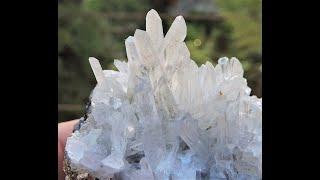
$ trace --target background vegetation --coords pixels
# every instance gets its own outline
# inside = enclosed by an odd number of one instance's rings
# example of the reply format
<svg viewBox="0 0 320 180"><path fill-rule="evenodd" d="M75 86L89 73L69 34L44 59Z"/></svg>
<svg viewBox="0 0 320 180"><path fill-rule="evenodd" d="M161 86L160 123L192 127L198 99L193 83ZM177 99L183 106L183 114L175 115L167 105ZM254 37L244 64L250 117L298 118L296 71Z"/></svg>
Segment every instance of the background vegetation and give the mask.
<svg viewBox="0 0 320 180"><path fill-rule="evenodd" d="M95 85L95 79L88 62L88 57L93 56L101 60L104 69L114 68L112 64L114 59L126 60L124 41L126 37L133 34L135 29L145 29L145 16L148 10L152 8L157 10L163 18L164 27L166 31L175 17L180 14L184 16L187 22L188 30L188 35L186 39L186 43L190 50L192 58L199 64L210 61L215 65L219 57L224 56L230 57L235 56L242 62L245 70L245 76L248 80L248 84L253 89L252 93L261 98L261 74L262 70L261 63L261 0L166 0L162 1L158 0L116 0L112 1L106 0L74 0L60 1L58 7L59 14L58 19L58 84L59 122L81 117L84 112L86 102L91 90Z"/></svg>

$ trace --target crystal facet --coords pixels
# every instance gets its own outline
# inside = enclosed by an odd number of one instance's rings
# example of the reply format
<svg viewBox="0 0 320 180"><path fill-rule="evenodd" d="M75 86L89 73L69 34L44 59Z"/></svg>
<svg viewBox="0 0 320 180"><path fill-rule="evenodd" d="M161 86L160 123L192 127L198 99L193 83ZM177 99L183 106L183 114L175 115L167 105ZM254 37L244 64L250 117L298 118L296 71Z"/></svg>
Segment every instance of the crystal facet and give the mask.
<svg viewBox="0 0 320 180"><path fill-rule="evenodd" d="M214 67L211 63L207 62L199 67L190 57L189 50L184 42L187 32L185 21L182 16L177 16L164 38L161 18L155 10L151 10L147 13L146 22L146 31L136 30L133 36L129 36L125 41L128 63L115 59L114 64L119 71L103 70L98 60L94 58L88 58L97 82L97 84L91 95L91 102L84 123L68 138L66 146L66 158L70 168L73 172L101 179L138 179L171 180L186 179L191 180L210 179L214 180L227 179L261 179L262 165L262 99L250 95L251 90L247 85L242 66L239 59L223 57L218 60L218 64Z"/></svg>

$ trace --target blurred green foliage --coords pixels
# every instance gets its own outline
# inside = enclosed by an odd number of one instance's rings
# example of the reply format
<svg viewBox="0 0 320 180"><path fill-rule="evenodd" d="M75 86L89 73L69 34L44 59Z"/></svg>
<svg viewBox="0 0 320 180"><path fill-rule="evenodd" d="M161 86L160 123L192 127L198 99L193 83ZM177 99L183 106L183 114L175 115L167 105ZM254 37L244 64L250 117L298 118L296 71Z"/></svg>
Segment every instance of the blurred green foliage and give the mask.
<svg viewBox="0 0 320 180"><path fill-rule="evenodd" d="M149 1L145 0L125 0L115 1L95 0L84 0L83 3L84 8L87 9L94 11L102 12L117 11L124 11L128 12L135 11L146 11L150 8Z"/></svg>
<svg viewBox="0 0 320 180"><path fill-rule="evenodd" d="M87 59L92 56L100 59L104 69L114 68L112 64L114 59L126 60L124 41L126 37L133 34L135 29L145 29L144 18L134 17L137 13L145 15L151 8L158 10L151 1L145 0L119 0L115 1L97 0L72 0L68 1L60 1L58 7L59 14L58 21L58 104L85 104L90 93L96 82ZM200 64L210 61L215 65L219 57L225 56L230 57L235 56L241 61L245 70L245 76L248 80L249 85L257 96L261 98L261 63L262 59L261 44L261 0L214 0L212 4L218 10L218 14L223 18L222 22L213 24L200 22L193 20L187 21L188 32L186 43L190 51L193 60ZM62 121L82 116L83 110L76 110L72 112L59 111L59 121ZM189 13L189 15L195 14L206 16L211 16L198 11ZM121 15L128 18L112 18L112 15ZM173 21L167 21L167 27Z"/></svg>
<svg viewBox="0 0 320 180"><path fill-rule="evenodd" d="M252 93L260 97L262 96L261 88L262 54L262 41L261 37L262 33L262 28L261 24L262 16L261 0L215 0L219 14L223 17L224 21L216 26L210 36L205 36L204 29L196 24L192 23L187 24L188 28L188 35L186 43L191 53L192 58L199 64L202 64L207 61L211 61L215 64L219 57L225 56L230 57L235 56L242 62L245 72L245 76L248 80L249 87L253 89Z"/></svg>

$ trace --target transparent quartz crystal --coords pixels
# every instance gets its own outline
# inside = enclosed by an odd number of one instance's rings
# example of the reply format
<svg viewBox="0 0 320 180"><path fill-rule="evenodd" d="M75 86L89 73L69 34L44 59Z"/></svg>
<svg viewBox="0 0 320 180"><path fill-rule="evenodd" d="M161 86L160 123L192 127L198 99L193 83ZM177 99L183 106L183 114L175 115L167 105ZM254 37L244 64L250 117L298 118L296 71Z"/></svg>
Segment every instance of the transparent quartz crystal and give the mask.
<svg viewBox="0 0 320 180"><path fill-rule="evenodd" d="M102 69L98 60L94 58L88 58L97 81L97 84L91 95L91 105L88 111L83 124L68 138L65 151L72 170L78 173L87 173L91 176L101 179L109 179L150 180L178 180L209 179L216 180L229 179L233 180L252 179L261 179L262 148L262 99L250 95L250 90L243 75L243 69L238 59L223 57L219 59L215 68L209 61L199 67L190 57L188 49L184 42L187 32L186 24L182 16L177 17L164 37L161 18L155 10L151 10L147 13L146 22L146 31L138 30L125 40L126 51L128 62L115 60L114 64L119 71L106 70Z"/></svg>

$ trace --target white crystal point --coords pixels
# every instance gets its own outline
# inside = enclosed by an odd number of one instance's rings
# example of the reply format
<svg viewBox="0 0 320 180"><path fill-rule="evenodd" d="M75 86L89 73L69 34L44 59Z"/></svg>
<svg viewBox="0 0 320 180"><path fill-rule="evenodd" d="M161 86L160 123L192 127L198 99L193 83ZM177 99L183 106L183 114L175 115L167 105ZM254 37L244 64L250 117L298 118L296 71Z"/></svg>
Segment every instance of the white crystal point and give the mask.
<svg viewBox="0 0 320 180"><path fill-rule="evenodd" d="M89 62L93 71L97 81L99 84L103 83L104 79L104 76L102 68L99 62L100 61L93 57L90 57L89 60Z"/></svg>
<svg viewBox="0 0 320 180"><path fill-rule="evenodd" d="M161 52L170 44L177 42L183 42L187 34L187 29L185 21L183 17L181 16L177 16L179 17L176 17L170 28L167 33L165 37L162 45L160 49L160 53Z"/></svg>
<svg viewBox="0 0 320 180"><path fill-rule="evenodd" d="M213 180L220 179L241 180L245 179L260 180L262 172L262 99L255 96L250 96L250 90L244 77L242 65L237 58L221 57L215 67L209 61L199 67L190 57L190 53L184 41L187 31L185 22L182 16L178 16L174 21L165 37L163 37L162 22L156 10L150 10L146 17L146 31L136 30L133 36L129 36L125 41L125 45L128 62L115 59L114 64L118 71L108 70L102 70L100 63L97 59L90 57L89 61L97 81L96 87L91 93L88 111L79 128L68 138L65 151L70 164L70 168L76 173L88 173L91 177L103 180L107 179L140 180L148 179L153 180L195 180L208 179Z"/></svg>
<svg viewBox="0 0 320 180"><path fill-rule="evenodd" d="M218 59L218 64L225 65L223 64L228 64L226 63L230 60L229 59L228 57L222 57Z"/></svg>
<svg viewBox="0 0 320 180"><path fill-rule="evenodd" d="M126 52L129 64L131 62L133 62L138 61L139 59L136 48L134 40L134 37L130 36L125 40Z"/></svg>
<svg viewBox="0 0 320 180"><path fill-rule="evenodd" d="M164 37L163 32L162 21L158 13L153 9L152 9L147 13L146 20L146 31L150 37L151 40L155 49L158 49L162 43Z"/></svg>
<svg viewBox="0 0 320 180"><path fill-rule="evenodd" d="M227 57L223 57L219 59L218 62L217 68L221 68L221 70L225 78L239 77L243 77L243 69L241 64L237 58L233 57L229 60Z"/></svg>
<svg viewBox="0 0 320 180"><path fill-rule="evenodd" d="M126 62L118 60L119 59L115 59L114 62L114 64L118 70L122 73L127 74L128 72L128 66Z"/></svg>
<svg viewBox="0 0 320 180"><path fill-rule="evenodd" d="M230 63L232 67L231 72L232 70L232 74L235 74L241 77L243 77L243 73L244 73L242 66L240 62L236 57L232 57L230 60Z"/></svg>
<svg viewBox="0 0 320 180"><path fill-rule="evenodd" d="M187 29L185 21L183 17L181 16L177 16L179 17L176 17L170 28L167 33L165 38L169 40L170 39L172 39L178 42L183 42L187 34Z"/></svg>

